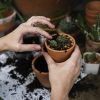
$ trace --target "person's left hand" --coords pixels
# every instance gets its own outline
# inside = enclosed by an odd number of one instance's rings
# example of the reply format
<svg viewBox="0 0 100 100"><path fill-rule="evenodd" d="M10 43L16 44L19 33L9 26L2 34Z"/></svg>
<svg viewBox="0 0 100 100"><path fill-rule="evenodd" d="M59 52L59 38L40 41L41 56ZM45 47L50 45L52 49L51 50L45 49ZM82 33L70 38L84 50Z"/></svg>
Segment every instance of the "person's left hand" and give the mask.
<svg viewBox="0 0 100 100"><path fill-rule="evenodd" d="M40 45L34 44L23 44L23 36L27 34L34 34L32 35L36 34L45 36L47 38L51 39L52 37L45 31L39 27L34 27L34 25L38 23L47 25L48 27L53 28L55 27L53 26L55 25L51 24L50 19L42 16L34 16L30 18L27 22L23 23L20 25L19 26L19 27L12 32L5 36L0 39L0 40L3 44L2 49L1 47L0 51L7 50L19 52L28 51L40 50L41 49Z"/></svg>

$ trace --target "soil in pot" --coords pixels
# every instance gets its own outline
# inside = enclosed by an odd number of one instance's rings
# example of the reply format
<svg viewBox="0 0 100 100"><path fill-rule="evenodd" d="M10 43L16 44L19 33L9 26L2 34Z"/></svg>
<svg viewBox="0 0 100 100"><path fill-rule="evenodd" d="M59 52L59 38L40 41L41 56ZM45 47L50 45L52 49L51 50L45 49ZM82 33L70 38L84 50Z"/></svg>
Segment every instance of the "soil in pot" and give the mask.
<svg viewBox="0 0 100 100"><path fill-rule="evenodd" d="M44 57L42 56L41 56L37 59L36 60L34 63L36 69L41 72L48 72L48 69L47 64ZM41 67L41 65L42 65L42 66Z"/></svg>
<svg viewBox="0 0 100 100"><path fill-rule="evenodd" d="M57 36L56 34L54 37L53 35L53 39L48 41L47 42L47 43L50 47L51 48L55 50L65 50L65 52L66 52L68 48L72 47L72 42L68 36L66 35L67 36L61 35Z"/></svg>

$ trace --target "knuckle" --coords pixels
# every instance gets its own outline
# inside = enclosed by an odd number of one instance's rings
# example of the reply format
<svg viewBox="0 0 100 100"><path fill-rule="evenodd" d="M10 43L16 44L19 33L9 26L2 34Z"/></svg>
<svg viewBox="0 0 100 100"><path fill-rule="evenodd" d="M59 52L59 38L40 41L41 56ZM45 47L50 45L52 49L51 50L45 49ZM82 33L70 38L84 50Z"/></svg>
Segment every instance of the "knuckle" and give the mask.
<svg viewBox="0 0 100 100"><path fill-rule="evenodd" d="M17 44L15 48L17 52L21 52L22 50L21 49L21 45L19 44Z"/></svg>

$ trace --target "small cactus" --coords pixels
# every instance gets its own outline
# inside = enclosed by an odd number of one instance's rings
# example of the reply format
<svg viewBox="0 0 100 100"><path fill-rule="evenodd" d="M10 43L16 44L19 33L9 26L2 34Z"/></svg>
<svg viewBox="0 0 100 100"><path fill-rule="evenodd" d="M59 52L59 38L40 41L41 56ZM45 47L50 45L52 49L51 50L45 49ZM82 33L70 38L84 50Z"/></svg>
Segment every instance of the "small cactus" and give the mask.
<svg viewBox="0 0 100 100"><path fill-rule="evenodd" d="M87 63L90 62L91 63L96 61L96 52L92 52L91 54L87 54L85 57L85 59Z"/></svg>
<svg viewBox="0 0 100 100"><path fill-rule="evenodd" d="M51 40L50 43L50 47L54 48L57 47L57 42L55 40Z"/></svg>

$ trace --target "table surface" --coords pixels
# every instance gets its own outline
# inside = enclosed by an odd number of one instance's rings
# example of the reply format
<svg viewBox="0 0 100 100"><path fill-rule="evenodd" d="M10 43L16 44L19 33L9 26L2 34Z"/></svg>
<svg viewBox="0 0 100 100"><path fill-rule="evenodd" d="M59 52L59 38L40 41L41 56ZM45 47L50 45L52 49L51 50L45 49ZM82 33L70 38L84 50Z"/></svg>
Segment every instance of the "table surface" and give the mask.
<svg viewBox="0 0 100 100"><path fill-rule="evenodd" d="M42 86L37 79L35 75L32 71L31 64L33 57L32 53L28 52L29 53L24 53L20 54L22 53L17 54L13 52L4 52L6 53L1 53L0 56L0 96L5 100L50 100L50 89L48 89ZM78 81L74 86L71 92L71 97L73 97L73 94L77 92L76 91L81 89L80 85L81 81L79 81L84 79L82 78L86 77L86 74L84 74L83 69L83 68L81 68L81 72L80 76L77 81ZM84 86L85 91L88 87L90 88L92 87L87 86L87 88L83 85L82 84L82 89ZM60 82L60 79L59 80Z"/></svg>

